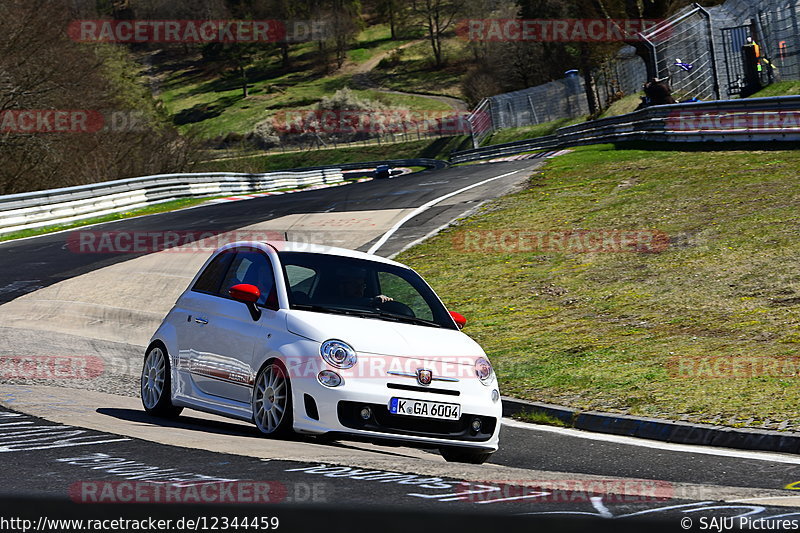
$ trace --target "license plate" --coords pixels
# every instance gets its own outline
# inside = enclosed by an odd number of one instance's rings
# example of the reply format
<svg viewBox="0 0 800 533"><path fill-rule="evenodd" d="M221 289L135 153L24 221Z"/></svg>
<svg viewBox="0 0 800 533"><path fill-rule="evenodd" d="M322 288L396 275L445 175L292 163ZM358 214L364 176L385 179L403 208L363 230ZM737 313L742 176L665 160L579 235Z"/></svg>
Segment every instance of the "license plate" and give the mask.
<svg viewBox="0 0 800 533"><path fill-rule="evenodd" d="M428 401L397 398L392 398L389 404L389 412L393 414L408 416L431 418L451 420L457 420L461 418L460 405Z"/></svg>

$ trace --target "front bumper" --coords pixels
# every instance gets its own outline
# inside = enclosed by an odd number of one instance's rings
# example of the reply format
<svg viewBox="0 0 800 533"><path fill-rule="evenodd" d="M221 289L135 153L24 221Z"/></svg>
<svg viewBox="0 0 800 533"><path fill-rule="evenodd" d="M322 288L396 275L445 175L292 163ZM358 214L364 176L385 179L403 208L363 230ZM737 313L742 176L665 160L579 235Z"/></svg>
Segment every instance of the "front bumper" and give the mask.
<svg viewBox="0 0 800 533"><path fill-rule="evenodd" d="M337 411L339 423L352 430L375 432L395 435L433 438L476 443L483 443L489 441L494 434L498 422L495 417L468 413L463 413L459 420L445 420L397 415L390 413L386 404L363 404L358 401L338 401ZM370 407L373 416L366 420L361 417L360 412L365 407ZM476 419L480 421L480 430L476 431L472 429L472 422Z"/></svg>
<svg viewBox="0 0 800 533"><path fill-rule="evenodd" d="M325 387L316 380L317 367L314 372L305 372L305 377L292 379L294 407L294 429L300 433L315 434L334 433L438 447L447 446L467 447L491 451L498 449L502 405L500 400L492 401L492 391L498 388L495 380L490 386L483 385L477 378L463 379L456 383L435 384L428 387L417 386L416 380L389 376L345 378L343 385L333 388ZM446 420L391 414L388 407L392 397L447 403L457 403L462 407L460 420ZM365 407L371 408L372 416L365 421L359 413ZM481 423L480 431L474 431L471 425L476 417Z"/></svg>

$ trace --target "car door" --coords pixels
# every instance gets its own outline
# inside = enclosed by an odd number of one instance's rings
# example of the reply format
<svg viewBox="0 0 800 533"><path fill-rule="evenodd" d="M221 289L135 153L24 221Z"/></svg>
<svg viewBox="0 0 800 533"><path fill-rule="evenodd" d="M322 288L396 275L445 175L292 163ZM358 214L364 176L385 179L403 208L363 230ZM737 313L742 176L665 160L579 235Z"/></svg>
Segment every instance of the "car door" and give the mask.
<svg viewBox="0 0 800 533"><path fill-rule="evenodd" d="M209 307L218 296L221 285L236 254L236 249L228 249L217 254L205 267L189 290L185 291L178 300L173 310L174 318L172 322L176 333L176 342L178 350L175 366L177 370L177 391L180 396L194 396L198 390L193 377L204 369L197 354L198 344L199 325L207 323L207 314Z"/></svg>
<svg viewBox="0 0 800 533"><path fill-rule="evenodd" d="M185 349L180 350L188 356L188 372L194 388L202 394L243 403L250 402L256 369L253 365L255 348L267 342L267 336L275 331L277 304L273 265L269 258L263 251L253 248L239 248L228 262L226 272L214 287L200 287L205 290L192 291L191 304L194 313L186 322ZM260 312L260 317L254 318L247 305L229 296L230 287L242 283L258 286L262 296L256 304Z"/></svg>

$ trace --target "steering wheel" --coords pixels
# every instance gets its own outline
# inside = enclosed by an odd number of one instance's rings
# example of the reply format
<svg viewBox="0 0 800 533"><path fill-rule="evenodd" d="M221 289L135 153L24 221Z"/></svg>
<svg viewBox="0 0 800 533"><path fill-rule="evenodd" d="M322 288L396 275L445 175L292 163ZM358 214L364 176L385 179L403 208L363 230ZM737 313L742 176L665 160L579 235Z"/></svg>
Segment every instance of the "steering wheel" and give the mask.
<svg viewBox="0 0 800 533"><path fill-rule="evenodd" d="M411 308L404 303L393 300L377 304L380 309L389 313L405 316L411 317L415 317L415 314Z"/></svg>

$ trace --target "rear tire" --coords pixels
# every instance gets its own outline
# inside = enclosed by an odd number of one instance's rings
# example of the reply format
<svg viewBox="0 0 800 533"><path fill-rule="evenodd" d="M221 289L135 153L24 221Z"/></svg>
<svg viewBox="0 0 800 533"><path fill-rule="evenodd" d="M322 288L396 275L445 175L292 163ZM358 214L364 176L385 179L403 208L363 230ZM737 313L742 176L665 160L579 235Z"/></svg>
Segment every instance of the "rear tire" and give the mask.
<svg viewBox="0 0 800 533"><path fill-rule="evenodd" d="M141 377L140 390L143 407L148 414L164 418L175 418L182 412L183 408L174 406L171 400L171 375L169 359L165 348L161 345L155 343L146 354Z"/></svg>
<svg viewBox="0 0 800 533"><path fill-rule="evenodd" d="M475 450L467 448L441 448L440 452L443 458L448 462L452 462L474 464L482 464L488 460L494 452L488 452L479 450Z"/></svg>
<svg viewBox="0 0 800 533"><path fill-rule="evenodd" d="M290 381L285 368L279 360L273 360L263 367L256 378L252 401L253 421L258 429L263 435L273 437L287 436L293 433L293 425L291 387Z"/></svg>

